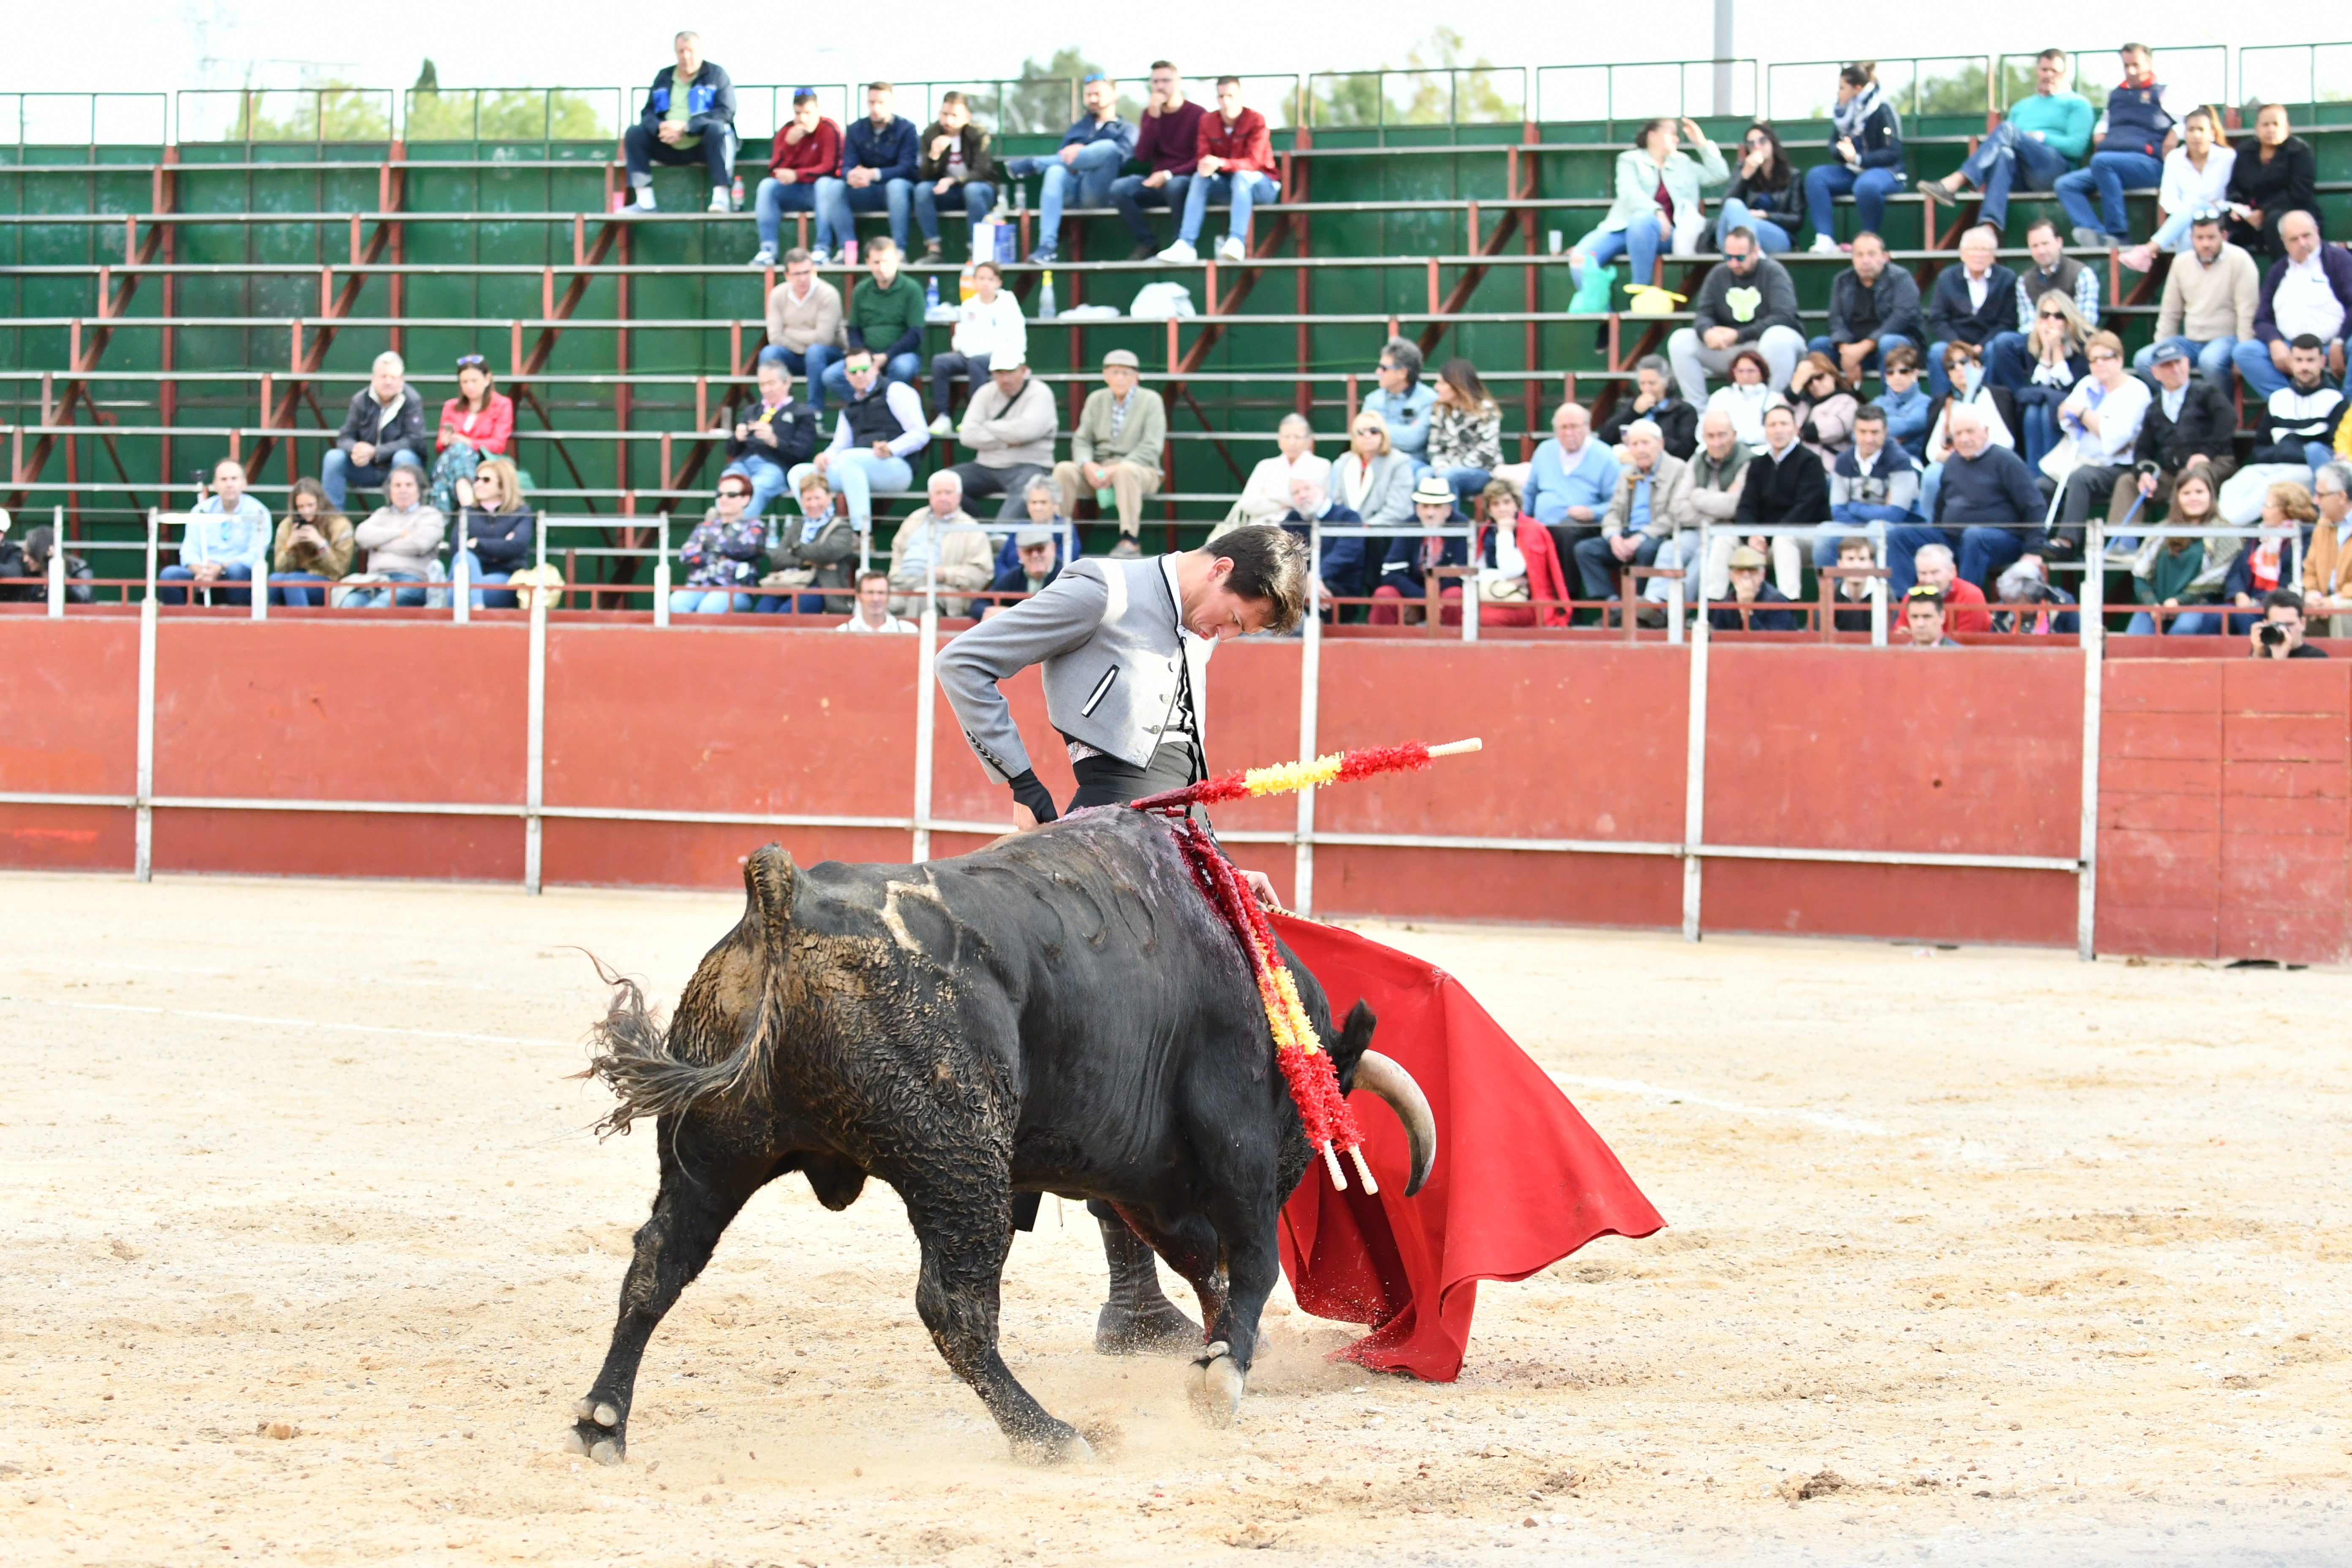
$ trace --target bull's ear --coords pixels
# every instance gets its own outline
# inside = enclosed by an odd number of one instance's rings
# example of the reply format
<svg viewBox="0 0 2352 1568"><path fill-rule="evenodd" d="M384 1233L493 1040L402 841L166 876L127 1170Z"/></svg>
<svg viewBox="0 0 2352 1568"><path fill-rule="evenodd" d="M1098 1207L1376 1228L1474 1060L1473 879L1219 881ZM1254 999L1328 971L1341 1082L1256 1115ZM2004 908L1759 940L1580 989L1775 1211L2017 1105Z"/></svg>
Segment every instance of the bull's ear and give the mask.
<svg viewBox="0 0 2352 1568"><path fill-rule="evenodd" d="M775 842L762 847L746 859L744 875L747 896L747 918L756 917L762 925L769 944L780 945L789 923L793 896L796 869L790 854Z"/></svg>

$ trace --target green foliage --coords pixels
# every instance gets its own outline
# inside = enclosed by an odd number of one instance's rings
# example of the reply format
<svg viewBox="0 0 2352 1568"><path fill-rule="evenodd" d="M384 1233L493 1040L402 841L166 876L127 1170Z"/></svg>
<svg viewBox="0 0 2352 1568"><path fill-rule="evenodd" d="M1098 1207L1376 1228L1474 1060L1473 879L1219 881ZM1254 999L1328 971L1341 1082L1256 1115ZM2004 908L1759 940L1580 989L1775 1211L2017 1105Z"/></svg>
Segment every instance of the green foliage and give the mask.
<svg viewBox="0 0 2352 1568"><path fill-rule="evenodd" d="M247 92L242 95L236 120L226 139L257 142L388 142L391 138L391 100L389 92L331 79L317 89Z"/></svg>
<svg viewBox="0 0 2352 1568"><path fill-rule="evenodd" d="M1496 69L1486 57L1465 60L1465 40L1456 29L1441 25L1408 49L1403 67L1392 69L1384 63L1378 72L1319 74L1311 79L1307 115L1313 124L1330 127L1507 122L1521 119L1526 106L1517 98L1522 79L1518 71Z"/></svg>
<svg viewBox="0 0 2352 1568"><path fill-rule="evenodd" d="M1924 77L1917 81L1917 113L1925 115L1960 115L1983 112L1987 107L1986 68L1981 63L1968 65L1956 73Z"/></svg>
<svg viewBox="0 0 2352 1568"><path fill-rule="evenodd" d="M414 85L414 90L418 93L438 93L437 68L429 57L423 60L419 75Z"/></svg>
<svg viewBox="0 0 2352 1568"><path fill-rule="evenodd" d="M409 95L404 123L405 140L415 142L603 140L616 133L592 100L579 93L558 89L481 89L428 90L421 87Z"/></svg>
<svg viewBox="0 0 2352 1568"><path fill-rule="evenodd" d="M1083 112L1078 89L1085 76L1104 70L1074 45L1060 48L1044 64L1024 57L1017 81L1001 84L1002 100L998 124L993 128L998 134L1060 133ZM1133 124L1140 121L1145 100L1122 89L1118 100L1119 116Z"/></svg>

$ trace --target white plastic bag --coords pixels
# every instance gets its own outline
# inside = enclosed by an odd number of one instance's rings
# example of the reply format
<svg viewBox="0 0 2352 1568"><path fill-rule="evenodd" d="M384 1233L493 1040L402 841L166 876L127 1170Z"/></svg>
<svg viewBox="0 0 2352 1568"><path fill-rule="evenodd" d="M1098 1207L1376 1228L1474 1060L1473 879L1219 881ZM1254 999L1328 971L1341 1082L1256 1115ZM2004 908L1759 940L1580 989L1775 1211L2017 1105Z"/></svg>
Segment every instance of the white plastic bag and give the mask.
<svg viewBox="0 0 2352 1568"><path fill-rule="evenodd" d="M1148 284L1139 290L1129 309L1129 315L1139 319L1190 318L1196 314L1188 287L1173 282L1161 281Z"/></svg>

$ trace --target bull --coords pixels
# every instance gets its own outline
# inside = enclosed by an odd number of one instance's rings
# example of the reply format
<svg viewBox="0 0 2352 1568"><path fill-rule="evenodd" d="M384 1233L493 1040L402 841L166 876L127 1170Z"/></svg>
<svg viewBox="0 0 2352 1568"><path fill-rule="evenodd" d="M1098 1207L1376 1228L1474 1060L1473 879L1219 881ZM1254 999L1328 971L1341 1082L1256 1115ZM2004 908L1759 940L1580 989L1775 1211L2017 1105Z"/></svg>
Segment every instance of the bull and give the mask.
<svg viewBox="0 0 2352 1568"><path fill-rule="evenodd" d="M873 1177L898 1192L920 1247L917 1311L950 1369L973 1389L1021 1458L1087 1458L1085 1438L1040 1406L999 1354L999 1295L1016 1192L1106 1200L1196 1291L1207 1327L1187 1375L1196 1411L1219 1426L1234 1418L1257 1347L1261 1310L1277 1277L1276 1215L1311 1162L1308 1143L1273 1057L1265 1011L1242 943L1202 894L1169 824L1129 809L1097 809L955 859L921 865L820 864L803 869L774 844L748 858L743 918L701 961L666 1027L625 979L594 1033L590 1070L618 1096L605 1131L656 1118L661 1178L649 1219L636 1233L608 1353L568 1433L573 1450L612 1464L624 1459L635 1378L649 1339L752 1193L797 1170L827 1209L845 1209ZM1315 977L1286 955L1343 1090L1360 1085L1387 1100L1406 1127L1415 1192L1434 1162L1435 1131L1426 1100L1399 1065L1369 1048L1376 1019L1360 1001L1337 1030Z"/></svg>

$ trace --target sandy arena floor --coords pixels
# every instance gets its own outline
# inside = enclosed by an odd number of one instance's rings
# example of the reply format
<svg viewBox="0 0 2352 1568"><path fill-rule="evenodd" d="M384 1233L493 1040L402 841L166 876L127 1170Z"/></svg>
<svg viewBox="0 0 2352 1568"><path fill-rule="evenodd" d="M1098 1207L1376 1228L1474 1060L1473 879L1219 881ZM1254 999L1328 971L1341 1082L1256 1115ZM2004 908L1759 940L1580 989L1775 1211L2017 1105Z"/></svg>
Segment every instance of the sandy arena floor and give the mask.
<svg viewBox="0 0 2352 1568"><path fill-rule="evenodd" d="M1321 1359L1352 1332L1276 1304L1269 1349L1234 1431L1195 1425L1174 1363L1101 1361L1089 1349L1103 1267L1093 1226L1075 1205L1016 1244L1005 1283L1006 1356L1050 1408L1119 1434L1090 1468L1022 1468L915 1321L911 1237L887 1188L834 1216L793 1177L756 1199L653 1343L623 1468L575 1461L558 1440L604 1348L629 1237L654 1190L651 1138L591 1139L603 1091L568 1079L602 994L575 942L648 977L666 999L740 909L731 897L285 882L5 877L0 1171L9 1194L0 1302L0 1533L9 1563L859 1564L1580 1562L2352 1563L2347 1089L2352 975L2099 963L2046 952L1462 928L1376 930L1458 973L1568 1089L1672 1223L1648 1242L1605 1239L1532 1281L1486 1288L1465 1375L1451 1387L1373 1377Z"/></svg>

